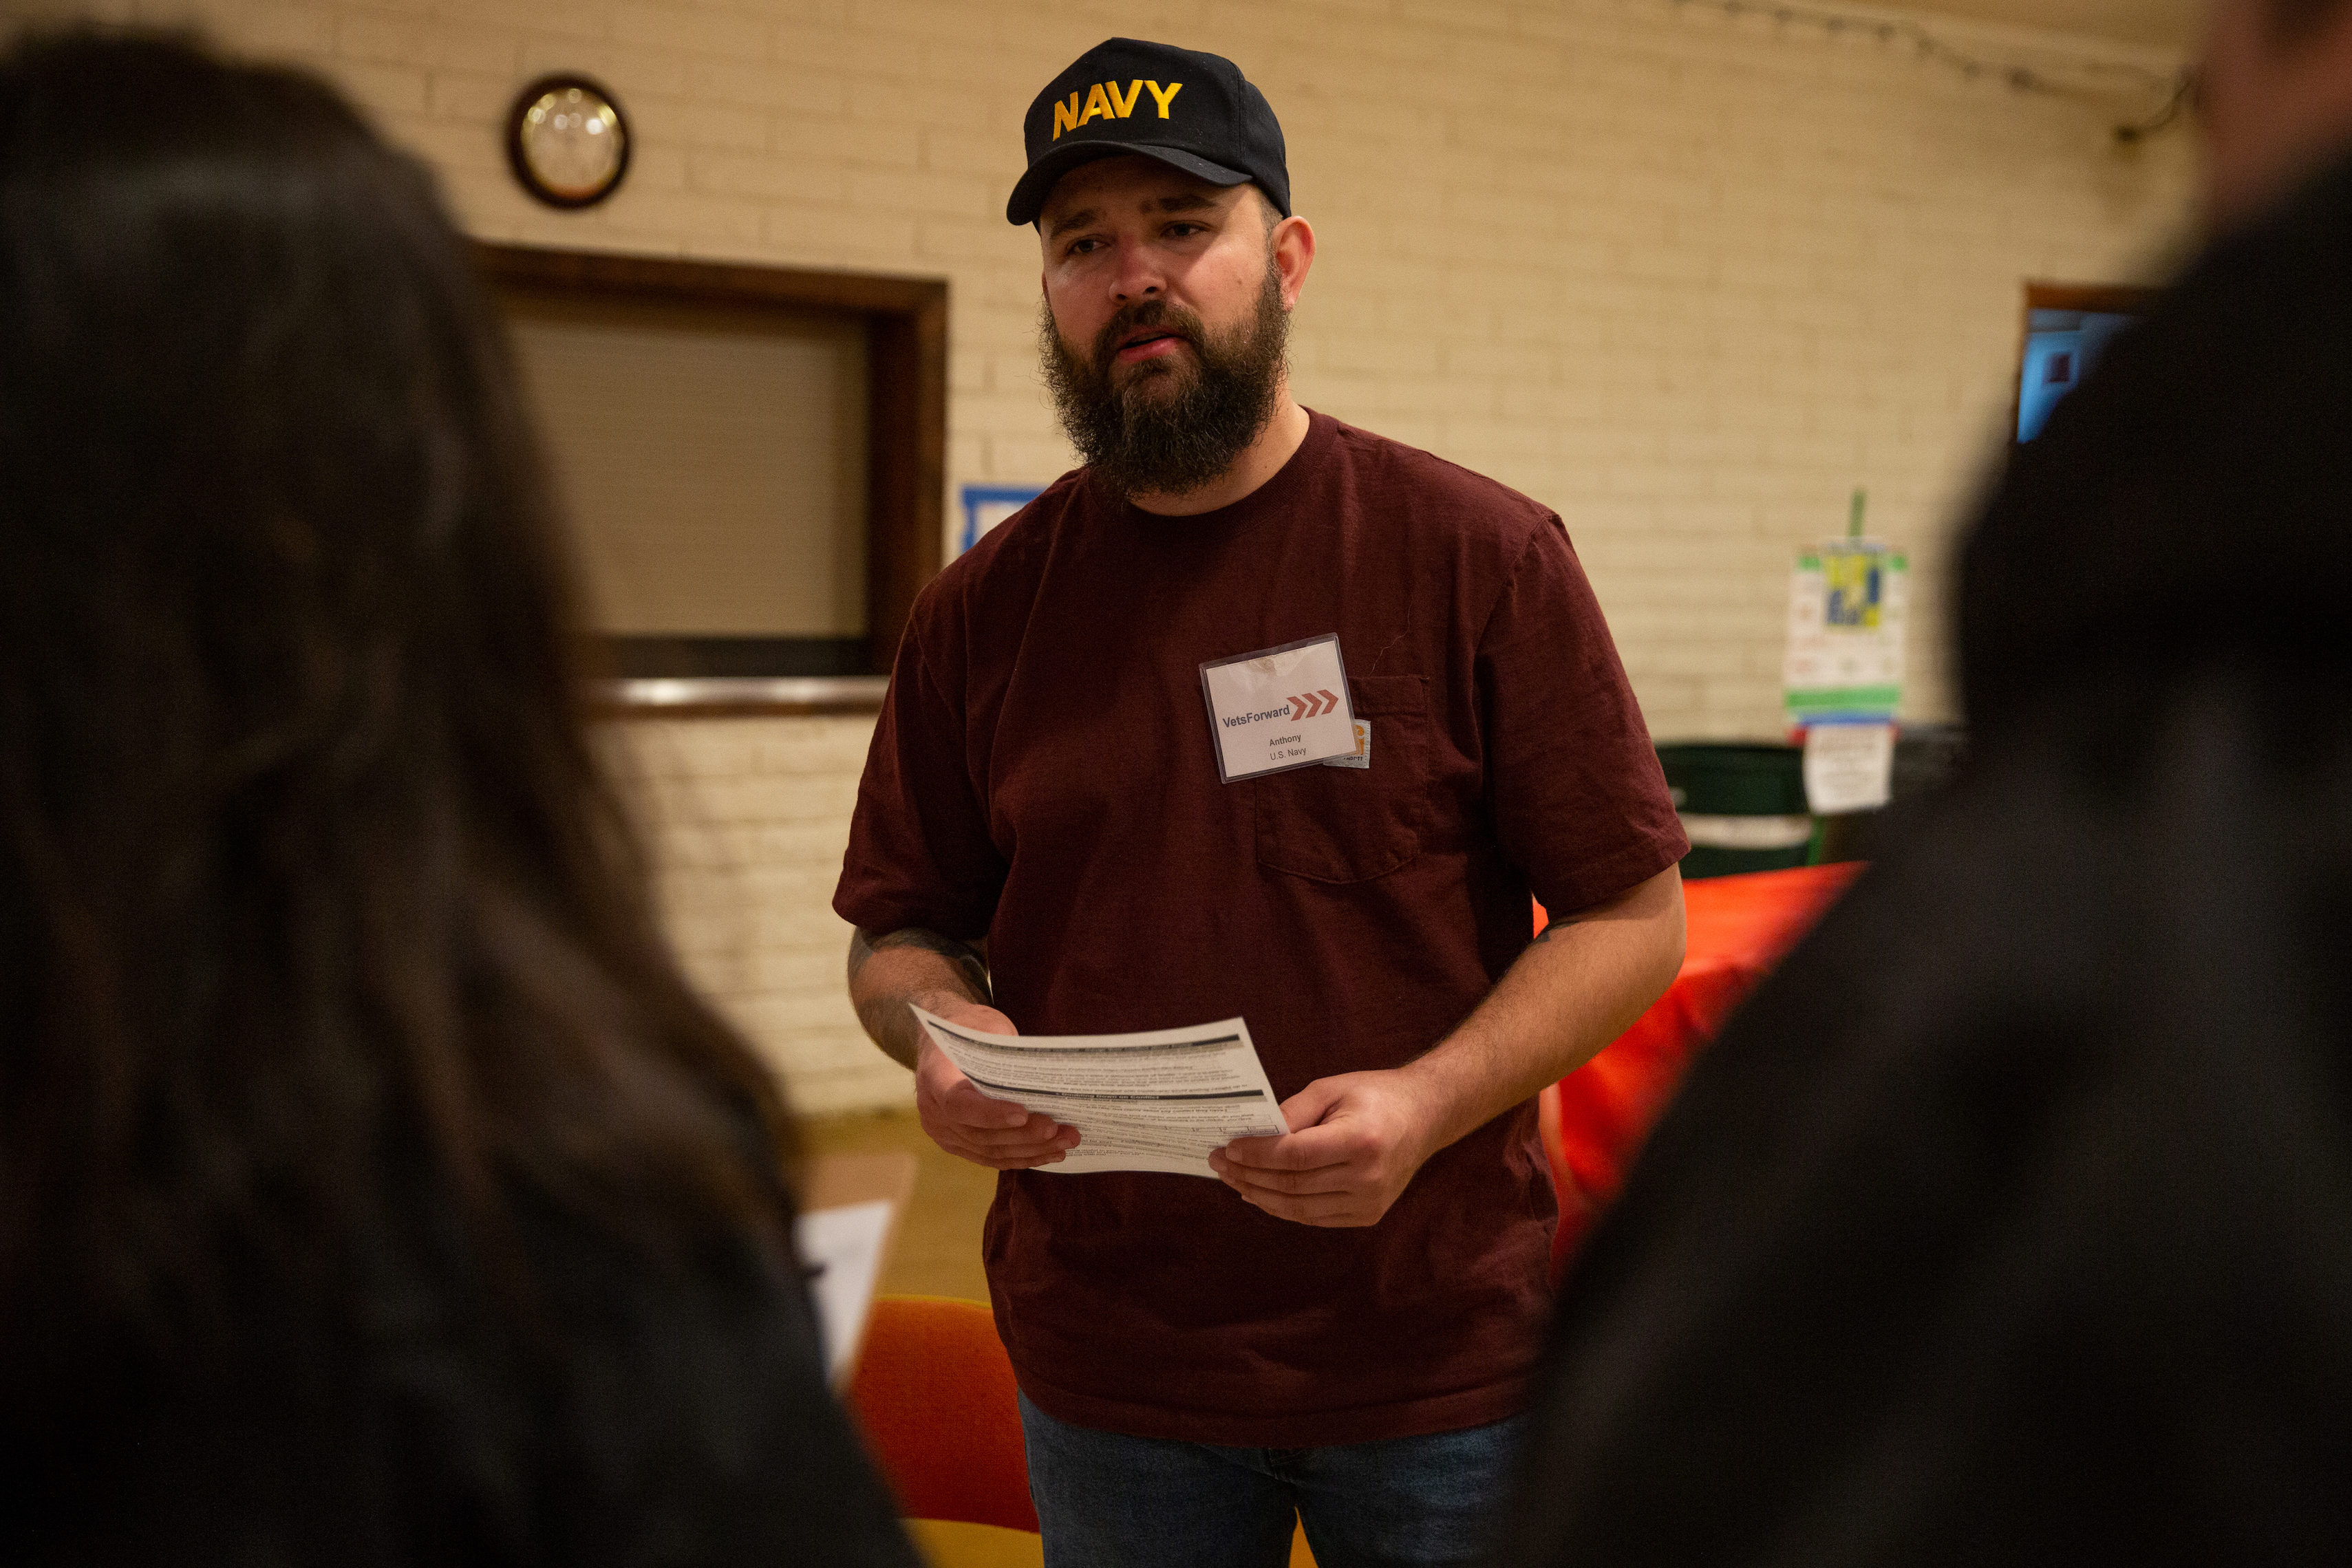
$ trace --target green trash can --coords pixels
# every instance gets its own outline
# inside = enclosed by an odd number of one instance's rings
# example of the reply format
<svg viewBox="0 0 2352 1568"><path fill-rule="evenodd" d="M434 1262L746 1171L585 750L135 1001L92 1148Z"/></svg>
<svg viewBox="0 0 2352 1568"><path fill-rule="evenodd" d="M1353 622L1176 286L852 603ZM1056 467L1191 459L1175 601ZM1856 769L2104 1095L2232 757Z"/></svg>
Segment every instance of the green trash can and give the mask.
<svg viewBox="0 0 2352 1568"><path fill-rule="evenodd" d="M1663 744L1656 747L1675 806L1693 847L1681 864L1685 880L1790 868L1807 864L1814 829L1804 790L1801 748L1790 744Z"/></svg>

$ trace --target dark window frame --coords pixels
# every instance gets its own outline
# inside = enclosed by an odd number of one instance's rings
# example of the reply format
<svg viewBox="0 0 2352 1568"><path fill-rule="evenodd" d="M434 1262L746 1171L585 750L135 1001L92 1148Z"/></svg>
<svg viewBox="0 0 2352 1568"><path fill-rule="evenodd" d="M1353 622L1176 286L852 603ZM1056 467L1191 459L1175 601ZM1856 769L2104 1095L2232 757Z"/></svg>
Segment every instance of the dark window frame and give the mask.
<svg viewBox="0 0 2352 1568"><path fill-rule="evenodd" d="M944 565L949 283L942 279L680 259L479 241L473 248L480 269L494 289L577 300L617 300L831 311L863 318L868 353L866 513L867 621L863 674L840 683L869 689L889 671L918 592ZM643 711L820 712L878 706L878 696L813 700L746 696L765 677L792 677L796 671L736 669L737 685L715 681L709 703L667 701ZM637 712L624 681L614 706ZM805 682L768 681L770 689L798 688Z"/></svg>

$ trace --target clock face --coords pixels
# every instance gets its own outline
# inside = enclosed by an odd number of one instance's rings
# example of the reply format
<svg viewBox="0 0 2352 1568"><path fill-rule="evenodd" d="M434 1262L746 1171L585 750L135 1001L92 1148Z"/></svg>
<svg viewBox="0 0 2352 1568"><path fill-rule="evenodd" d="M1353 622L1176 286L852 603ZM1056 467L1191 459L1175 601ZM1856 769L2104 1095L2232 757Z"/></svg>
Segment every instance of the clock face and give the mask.
<svg viewBox="0 0 2352 1568"><path fill-rule="evenodd" d="M519 179L534 196L555 206L578 207L593 204L611 193L625 171L629 153L629 134L625 120L610 94L584 78L544 78L525 89L509 118L509 150Z"/></svg>

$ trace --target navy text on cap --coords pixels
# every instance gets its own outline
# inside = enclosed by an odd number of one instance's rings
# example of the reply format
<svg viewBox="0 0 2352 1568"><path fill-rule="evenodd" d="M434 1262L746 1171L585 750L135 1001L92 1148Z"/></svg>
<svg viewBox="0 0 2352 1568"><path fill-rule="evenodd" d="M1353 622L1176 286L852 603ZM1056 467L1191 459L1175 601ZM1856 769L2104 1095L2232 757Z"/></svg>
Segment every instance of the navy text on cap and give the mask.
<svg viewBox="0 0 2352 1568"><path fill-rule="evenodd" d="M1263 94L1223 57L1138 40L1113 37L1089 50L1057 76L1030 106L1024 128L1029 167L1012 193L1006 216L1013 225L1034 223L1054 184L1074 167L1100 158L1132 153L1151 157L1214 184L1227 186L1255 182L1285 217L1291 214L1286 150L1280 128Z"/></svg>

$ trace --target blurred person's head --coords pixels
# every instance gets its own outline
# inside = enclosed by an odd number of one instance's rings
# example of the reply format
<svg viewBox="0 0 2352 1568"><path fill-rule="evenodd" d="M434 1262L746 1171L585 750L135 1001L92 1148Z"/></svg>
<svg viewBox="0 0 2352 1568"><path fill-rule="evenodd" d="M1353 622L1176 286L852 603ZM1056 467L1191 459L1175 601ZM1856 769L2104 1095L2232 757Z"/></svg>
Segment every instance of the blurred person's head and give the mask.
<svg viewBox="0 0 2352 1568"><path fill-rule="evenodd" d="M2344 601L2352 595L2352 465L2344 461L2352 408L2352 0L2223 0L2216 31L2259 19L2235 67L2216 50L2217 158L2241 158L2237 216L2138 325L2119 336L2080 391L2059 405L2042 436L2017 448L1963 550L1957 599L1959 664L1973 749L2058 715L2102 709L2120 758L2153 730L2137 705L2160 704L2200 670L2232 664L2263 670L2280 691L2291 681L2351 690L2352 644L2342 634ZM2266 80L2277 100L2265 103L2255 87Z"/></svg>
<svg viewBox="0 0 2352 1568"><path fill-rule="evenodd" d="M2213 0L2206 28L2199 94L2207 131L2206 196L2209 221L2217 228L2231 229L2260 214L2326 164L2352 152L2352 0Z"/></svg>
<svg viewBox="0 0 2352 1568"><path fill-rule="evenodd" d="M381 143L331 89L293 72L231 65L163 37L31 36L0 55L0 1342L21 1376L51 1340L184 1343L219 1277L248 1265L325 1299L352 1287L353 1261L332 1238L375 1217L381 1163L407 1157L443 1173L492 1253L512 1199L556 1205L649 1249L777 1236L788 1198L769 1159L783 1128L772 1089L740 1041L688 988L656 930L631 831L586 737L568 568L499 331L426 173Z"/></svg>

